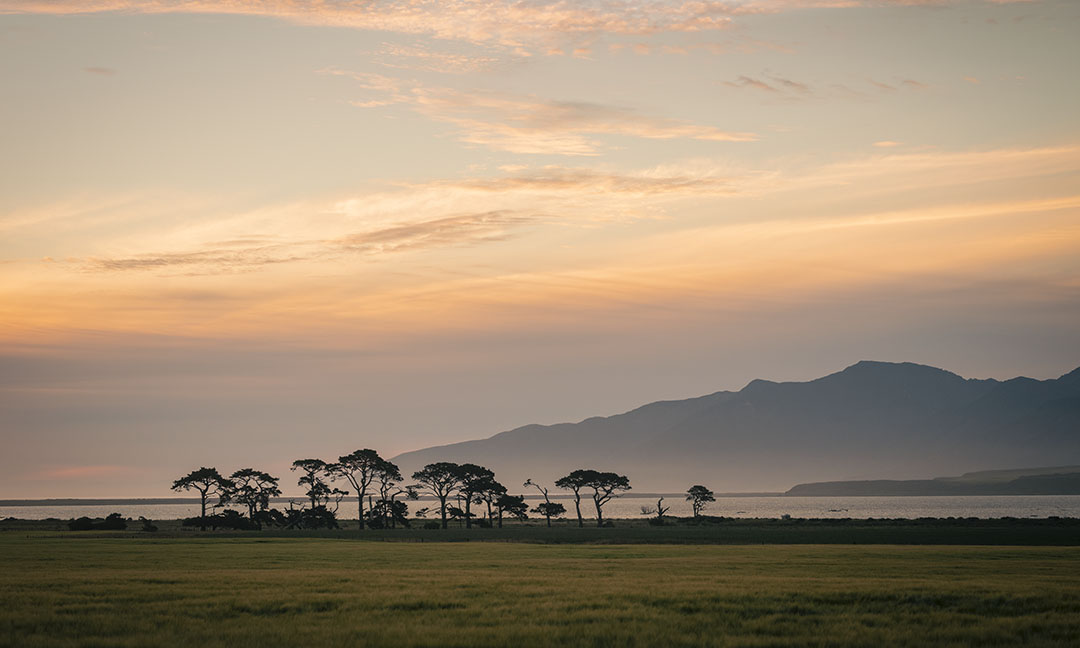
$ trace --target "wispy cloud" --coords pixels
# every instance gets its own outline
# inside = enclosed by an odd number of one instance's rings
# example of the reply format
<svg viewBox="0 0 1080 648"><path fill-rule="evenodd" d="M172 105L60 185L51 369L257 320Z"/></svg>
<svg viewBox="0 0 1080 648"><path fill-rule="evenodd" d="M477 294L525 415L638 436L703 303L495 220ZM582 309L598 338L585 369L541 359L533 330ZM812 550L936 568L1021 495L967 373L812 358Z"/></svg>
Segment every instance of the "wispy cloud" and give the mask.
<svg viewBox="0 0 1080 648"><path fill-rule="evenodd" d="M466 74L492 67L503 61L501 57L484 54L467 54L434 50L422 44L408 46L390 43L385 43L375 56L376 61L385 67L452 74Z"/></svg>
<svg viewBox="0 0 1080 648"><path fill-rule="evenodd" d="M0 13L78 14L107 12L142 13L209 13L268 16L300 23L429 36L478 43L492 43L521 50L546 51L559 42L588 42L600 34L643 35L670 32L701 32L725 29L740 15L818 8L843 8L877 6L880 0L756 0L712 1L689 0L662 2L647 0L608 0L604 2L566 2L562 0L539 0L531 3L508 0L347 0L339 2L320 0L97 0L0 0ZM960 0L892 0L896 5L953 5ZM1012 0L982 0L993 4Z"/></svg>
<svg viewBox="0 0 1080 648"><path fill-rule="evenodd" d="M719 195L735 193L737 184L732 178L708 174L685 173L677 175L670 175L653 172L649 174L625 174L561 167L546 167L541 169L495 178L466 180L448 183L453 186L486 192L527 191L580 191L612 194L656 195L660 194L693 195Z"/></svg>
<svg viewBox="0 0 1080 648"><path fill-rule="evenodd" d="M656 2L636 0L617 0L601 3L543 0L536 2L517 2L506 0L390 0L327 2L320 0L150 0L0 0L0 12L66 14L107 12L170 13L211 13L270 16L299 23L419 35L478 43L492 43L512 48L527 48L542 51L557 41L588 39L599 34L644 35L665 32L692 32L723 29L740 9L738 5L721 2Z"/></svg>
<svg viewBox="0 0 1080 648"><path fill-rule="evenodd" d="M176 273L194 275L248 272L269 265L339 258L344 254L382 254L507 240L515 228L531 221L531 217L505 211L462 214L355 232L332 238L317 240L296 239L269 244L262 238L245 238L229 241L208 243L206 248L188 251L149 253L123 257L97 257L73 261L89 272L152 271L169 274Z"/></svg>
<svg viewBox="0 0 1080 648"><path fill-rule="evenodd" d="M851 86L836 83L822 87L815 87L809 83L800 81L771 72L766 71L756 76L742 75L730 80L721 81L722 85L730 88L754 91L776 100L791 101L814 98L834 97L858 99L867 97L871 91L879 94L894 93L901 89L910 90L925 90L929 85L913 79L902 79L893 84L887 83L871 78Z"/></svg>
<svg viewBox="0 0 1080 648"><path fill-rule="evenodd" d="M866 285L929 273L996 273L1009 262L1037 268L1071 269L1080 241L1074 179L1080 171L1080 148L1059 147L1038 149L898 153L888 149L820 167L782 159L754 170L723 160L693 160L628 173L567 167L512 168L501 174L418 183L332 201L263 209L251 214L208 214L205 223L184 223L182 229L135 234L100 246L128 252L84 254L77 260L23 263L5 275L0 314L11 326L0 330L0 339L46 340L93 330L141 332L167 330L191 336L309 336L315 330L364 338L432 328L432 313L439 313L439 323L475 323L479 307L497 318L520 316L531 320L558 308L600 308L613 303L655 304L680 297L728 302L742 294L814 294L834 286ZM222 296L215 301L164 296L161 276L168 276L168 291Z"/></svg>
<svg viewBox="0 0 1080 648"><path fill-rule="evenodd" d="M739 142L753 141L756 137L753 133L725 131L716 127L667 118L644 115L632 109L589 102L547 100L535 96L481 91L470 92L446 87L426 87L416 82L368 73L357 73L329 67L321 73L351 77L374 96L352 102L359 107L377 107L390 104L402 104L431 119L455 125L459 141L498 150L522 154L597 155L605 145L595 137L601 135L626 136L651 139L692 139L712 141Z"/></svg>

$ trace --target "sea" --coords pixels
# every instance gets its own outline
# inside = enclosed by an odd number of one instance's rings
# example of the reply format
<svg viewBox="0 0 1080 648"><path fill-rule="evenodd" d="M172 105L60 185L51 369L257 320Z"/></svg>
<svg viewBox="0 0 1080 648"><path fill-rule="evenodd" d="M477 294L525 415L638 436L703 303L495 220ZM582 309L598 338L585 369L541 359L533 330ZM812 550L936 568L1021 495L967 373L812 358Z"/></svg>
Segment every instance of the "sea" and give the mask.
<svg viewBox="0 0 1080 648"><path fill-rule="evenodd" d="M1054 516L1080 518L1080 495L1015 496L914 496L870 497L863 496L807 497L763 495L759 496L720 496L706 508L706 515L742 518L865 518L888 519L944 518L1045 518ZM176 519L199 515L199 501L149 502L135 500L111 500L107 502L82 503L37 501L7 502L0 503L0 518L39 519L69 519L81 517L99 518L115 512L127 518L144 517L153 520ZM653 516L659 495L647 496L622 496L609 501L603 508L604 517L610 519L639 519ZM682 494L663 495L662 506L667 507L666 515L685 517L692 515L691 507ZM356 500L352 499L341 502L338 516L345 519L355 518ZM437 517L437 502L422 498L409 504L411 512L427 506ZM582 497L581 506L583 517L596 517L592 499ZM573 498L552 497L567 508L566 518L575 518ZM288 500L273 503L276 508L288 508ZM528 502L531 508L541 501L530 498ZM294 498L299 506L303 498Z"/></svg>

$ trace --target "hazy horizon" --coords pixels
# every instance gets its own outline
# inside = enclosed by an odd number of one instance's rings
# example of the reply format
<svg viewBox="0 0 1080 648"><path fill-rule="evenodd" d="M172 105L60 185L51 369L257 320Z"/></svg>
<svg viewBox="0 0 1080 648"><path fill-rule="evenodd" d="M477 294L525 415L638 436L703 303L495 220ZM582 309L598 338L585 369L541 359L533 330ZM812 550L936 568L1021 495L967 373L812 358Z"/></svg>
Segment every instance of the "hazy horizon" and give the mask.
<svg viewBox="0 0 1080 648"><path fill-rule="evenodd" d="M647 403L739 389L753 379L805 382L864 360L921 363L973 378L1057 378L1080 362L1080 89L1073 67L1080 58L1080 3L1063 0L946 0L899 2L796 0L529 2L466 0L450 3L181 0L0 0L0 411L0 498L168 496L171 480L199 466L267 469L295 493L290 461L374 448L384 456L491 435L531 423L555 423L616 414Z"/></svg>

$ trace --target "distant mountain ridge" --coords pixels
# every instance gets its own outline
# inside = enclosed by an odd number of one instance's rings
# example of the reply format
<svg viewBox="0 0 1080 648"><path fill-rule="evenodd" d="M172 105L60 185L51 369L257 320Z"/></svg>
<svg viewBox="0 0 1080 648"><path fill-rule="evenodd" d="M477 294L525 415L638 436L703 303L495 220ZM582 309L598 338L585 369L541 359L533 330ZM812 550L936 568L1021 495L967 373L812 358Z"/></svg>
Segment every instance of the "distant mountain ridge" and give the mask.
<svg viewBox="0 0 1080 648"><path fill-rule="evenodd" d="M505 485L514 486L529 477L550 482L576 468L591 467L627 474L636 490L677 491L699 482L719 491L781 491L795 484L864 475L890 479L919 475L949 474L989 468L1080 463L1080 368L1051 381L1016 378L1004 381L967 379L942 369L917 364L864 361L808 383L754 380L738 392L724 391L685 400L655 402L619 415L553 425L527 425L487 438L403 453L394 459L407 474L431 461L468 461L492 467Z"/></svg>
<svg viewBox="0 0 1080 648"><path fill-rule="evenodd" d="M872 480L821 482L796 485L786 492L785 496L937 496L962 495L1080 495L1080 466L1062 466L1056 467L975 472L955 477L942 477L926 480Z"/></svg>

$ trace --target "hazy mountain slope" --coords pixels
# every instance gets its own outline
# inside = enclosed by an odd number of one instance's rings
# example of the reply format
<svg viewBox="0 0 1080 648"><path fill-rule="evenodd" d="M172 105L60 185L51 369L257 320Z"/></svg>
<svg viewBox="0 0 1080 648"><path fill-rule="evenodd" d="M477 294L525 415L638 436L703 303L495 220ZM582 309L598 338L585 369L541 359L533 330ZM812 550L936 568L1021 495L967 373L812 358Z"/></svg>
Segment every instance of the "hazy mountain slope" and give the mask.
<svg viewBox="0 0 1080 648"><path fill-rule="evenodd" d="M529 477L549 482L577 467L593 467L627 474L637 490L681 490L696 482L724 491L785 490L795 483L850 478L885 479L1027 465L1049 465L1080 460L1080 369L1055 380L970 380L940 369L908 363L862 362L809 383L776 383L757 379L738 392L721 392L687 400L652 403L623 414L549 426L529 425L484 439L419 450L394 458L408 473L431 461L469 461L490 466L509 487Z"/></svg>
<svg viewBox="0 0 1080 648"><path fill-rule="evenodd" d="M840 481L799 484L788 490L784 495L793 496L937 496L960 495L1037 495L1080 494L1080 466L1061 466L1055 467L974 472L955 477L947 477L925 480L892 480Z"/></svg>

